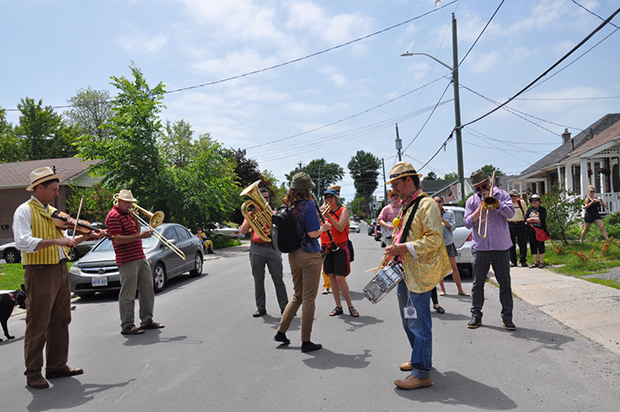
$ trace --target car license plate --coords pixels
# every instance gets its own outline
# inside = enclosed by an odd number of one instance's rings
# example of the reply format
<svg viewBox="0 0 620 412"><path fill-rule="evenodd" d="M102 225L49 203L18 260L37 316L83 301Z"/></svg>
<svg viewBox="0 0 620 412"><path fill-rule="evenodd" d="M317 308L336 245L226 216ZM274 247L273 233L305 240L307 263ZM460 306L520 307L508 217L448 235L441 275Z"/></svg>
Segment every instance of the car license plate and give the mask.
<svg viewBox="0 0 620 412"><path fill-rule="evenodd" d="M108 285L108 281L107 277L93 277L92 280L92 285L93 287L102 286L106 286Z"/></svg>

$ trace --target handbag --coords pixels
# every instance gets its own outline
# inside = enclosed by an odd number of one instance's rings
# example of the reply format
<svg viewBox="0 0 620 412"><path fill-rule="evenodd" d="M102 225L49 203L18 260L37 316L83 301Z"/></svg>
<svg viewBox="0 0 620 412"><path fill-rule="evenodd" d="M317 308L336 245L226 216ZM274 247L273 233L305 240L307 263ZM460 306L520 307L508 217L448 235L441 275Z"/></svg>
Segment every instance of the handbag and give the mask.
<svg viewBox="0 0 620 412"><path fill-rule="evenodd" d="M550 239L551 238L549 234L544 230L543 229L532 226L535 231L537 241L542 242L543 242Z"/></svg>

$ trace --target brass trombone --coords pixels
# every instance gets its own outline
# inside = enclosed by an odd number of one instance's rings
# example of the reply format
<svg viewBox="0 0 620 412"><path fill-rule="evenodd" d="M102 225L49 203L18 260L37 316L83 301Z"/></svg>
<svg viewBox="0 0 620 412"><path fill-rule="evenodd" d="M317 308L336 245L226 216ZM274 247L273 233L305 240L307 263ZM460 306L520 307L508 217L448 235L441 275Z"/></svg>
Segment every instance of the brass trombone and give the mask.
<svg viewBox="0 0 620 412"><path fill-rule="evenodd" d="M152 231L153 235L176 254L184 260L186 260L186 256L182 250L178 248L175 244L166 238L155 229L163 223L165 215L162 211L151 212L141 207L134 203L128 212L137 219L141 226L148 230ZM142 219L138 213L138 211L143 213L149 218L149 222ZM117 204L118 199L115 194L114 199L114 204Z"/></svg>
<svg viewBox="0 0 620 412"><path fill-rule="evenodd" d="M499 208L499 201L493 196L493 192L495 177L495 170L490 180L490 185L489 195L483 198L481 204L483 209L480 215L479 222L478 235L482 237L483 239L487 237L488 227L489 210L491 210ZM482 218L482 214L486 211L484 235L481 234Z"/></svg>

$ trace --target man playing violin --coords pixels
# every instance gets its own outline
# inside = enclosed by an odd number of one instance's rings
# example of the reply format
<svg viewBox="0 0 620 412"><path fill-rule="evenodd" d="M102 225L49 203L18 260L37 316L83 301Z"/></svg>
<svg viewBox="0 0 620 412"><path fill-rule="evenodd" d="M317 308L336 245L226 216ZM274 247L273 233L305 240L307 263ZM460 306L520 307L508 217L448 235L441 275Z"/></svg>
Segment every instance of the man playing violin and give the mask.
<svg viewBox="0 0 620 412"><path fill-rule="evenodd" d="M465 226L473 231L472 252L472 271L473 283L471 295L472 301L471 312L472 316L467 328L474 329L482 325L482 309L484 302L484 288L490 265L492 264L495 276L500 286L499 300L502 306L501 315L504 329L512 331L517 329L512 320L513 314L513 302L510 273L510 249L512 245L508 223L508 219L514 216L515 211L510 196L506 191L493 187L493 183L482 170L478 170L471 175L471 181L476 193L467 200L465 209L464 220ZM483 207L483 198L491 196L497 199L497 208L489 210Z"/></svg>
<svg viewBox="0 0 620 412"><path fill-rule="evenodd" d="M33 192L31 199L18 207L14 213L13 228L16 246L22 253L22 261L25 269L24 280L27 296L26 328L24 342L27 385L40 390L49 387L49 383L41 374L43 363L43 348L46 347L46 378L49 379L83 374L83 369L68 367L69 327L71 320L71 294L67 264L69 250L85 240L97 239L105 236L106 232L97 230L75 237L66 237L65 233L56 227L51 215L56 210L50 205L59 194L59 184L61 176L56 174L48 166L34 170L30 174L31 185L25 190Z"/></svg>
<svg viewBox="0 0 620 412"><path fill-rule="evenodd" d="M154 234L152 230L140 232L140 226L130 211L133 204L136 200L130 190L122 190L113 196L117 203L108 213L105 221L106 227L112 240L116 256L116 262L119 269L121 288L119 296L119 307L121 322L121 335L135 335L144 333L144 329L155 329L164 328L163 324L153 321L154 293L153 280L150 268L143 250L142 239L149 238ZM140 329L134 325L135 310L135 299L136 291L138 291L140 308L139 315L141 322Z"/></svg>

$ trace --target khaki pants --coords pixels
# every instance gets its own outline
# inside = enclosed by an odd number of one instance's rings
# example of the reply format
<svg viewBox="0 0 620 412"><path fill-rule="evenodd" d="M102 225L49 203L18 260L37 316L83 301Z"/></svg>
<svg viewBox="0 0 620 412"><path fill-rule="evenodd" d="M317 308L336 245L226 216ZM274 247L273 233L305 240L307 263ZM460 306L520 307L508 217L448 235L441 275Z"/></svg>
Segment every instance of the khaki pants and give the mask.
<svg viewBox="0 0 620 412"><path fill-rule="evenodd" d="M121 329L129 328L134 325L135 309L135 299L137 289L140 308L139 309L140 325L144 326L151 322L153 317L154 297L153 279L150 268L145 258L122 264L119 268L120 279L121 283L121 290L119 296L119 307L121 323Z"/></svg>
<svg viewBox="0 0 620 412"><path fill-rule="evenodd" d="M315 310L315 300L318 292L318 288L321 275L321 270L323 259L320 252L312 253L303 252L301 248L289 253L289 262L292 274L294 292L283 314L278 330L283 333L287 331L300 306L302 307L301 322L301 338L302 342L310 341Z"/></svg>
<svg viewBox="0 0 620 412"><path fill-rule="evenodd" d="M29 378L41 373L43 365L43 349L46 348L46 371L56 371L65 367L68 359L69 335L68 327L71 321L71 294L66 260L62 260L56 265L25 265L24 281L27 296L26 327L24 341L24 351L26 371L23 373Z"/></svg>

